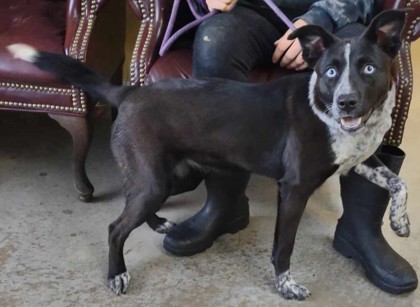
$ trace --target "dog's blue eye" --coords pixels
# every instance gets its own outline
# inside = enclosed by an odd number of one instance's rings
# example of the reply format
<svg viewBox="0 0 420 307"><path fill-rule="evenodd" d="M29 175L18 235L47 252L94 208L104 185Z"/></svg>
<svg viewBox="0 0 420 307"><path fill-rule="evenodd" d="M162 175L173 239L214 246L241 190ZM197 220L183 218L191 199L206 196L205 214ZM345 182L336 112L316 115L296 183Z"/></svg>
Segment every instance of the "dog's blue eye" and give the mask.
<svg viewBox="0 0 420 307"><path fill-rule="evenodd" d="M366 65L364 68L364 73L367 74L371 74L375 72L376 68L372 65Z"/></svg>
<svg viewBox="0 0 420 307"><path fill-rule="evenodd" d="M327 70L326 73L325 73L328 78L333 78L337 75L337 71L333 68L331 68Z"/></svg>

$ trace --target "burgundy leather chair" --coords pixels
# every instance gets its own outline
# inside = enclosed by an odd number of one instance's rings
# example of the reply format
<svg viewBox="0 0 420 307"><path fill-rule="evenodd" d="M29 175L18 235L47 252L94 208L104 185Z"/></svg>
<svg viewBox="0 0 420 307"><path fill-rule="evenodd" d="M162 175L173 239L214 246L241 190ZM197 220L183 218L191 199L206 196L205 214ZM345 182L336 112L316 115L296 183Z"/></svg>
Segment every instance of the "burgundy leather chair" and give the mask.
<svg viewBox="0 0 420 307"><path fill-rule="evenodd" d="M53 52L64 53L80 60L117 82L121 82L124 56L125 10L125 1L118 0L1 0L0 9L0 109L3 110L47 113L71 134L73 141L73 167L75 178L75 187L81 200L88 201L92 198L93 188L86 174L85 167L85 161L92 135L92 109L87 102L88 97L80 90L62 82L50 74L42 71L30 64L20 60L13 59L5 47L10 44L17 43L26 43L34 46L38 49Z"/></svg>
<svg viewBox="0 0 420 307"><path fill-rule="evenodd" d="M140 22L140 26L132 55L130 73L130 84L142 86L146 84L170 77L190 78L192 62L191 57L191 48L169 50L162 58L158 53L170 16L173 0L130 0L130 4ZM395 4L398 8L413 8L408 14L406 26L403 33L404 42L396 62L396 66L398 79L397 84L397 100L393 115L393 125L385 137L384 142L388 144L397 146L401 144L405 124L411 100L413 81L410 46L420 35L420 0L377 0L377 11L394 8ZM251 77L253 82L264 82L288 74L295 72L283 69L274 64L271 68L254 70ZM178 16L188 15L188 12L179 12Z"/></svg>

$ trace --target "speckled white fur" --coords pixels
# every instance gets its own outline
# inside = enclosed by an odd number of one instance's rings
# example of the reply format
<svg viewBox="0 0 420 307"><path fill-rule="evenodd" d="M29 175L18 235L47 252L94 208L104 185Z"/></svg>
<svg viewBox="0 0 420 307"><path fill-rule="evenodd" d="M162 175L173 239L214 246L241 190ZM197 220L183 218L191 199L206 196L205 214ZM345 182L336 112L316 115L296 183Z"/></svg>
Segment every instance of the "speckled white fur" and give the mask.
<svg viewBox="0 0 420 307"><path fill-rule="evenodd" d="M339 165L336 174L341 175L348 173L350 169L364 161L374 153L381 143L385 134L391 126L392 122L391 114L392 110L395 105L395 84L393 84L383 105L377 109L373 111L365 126L357 131L351 133L343 130L338 122L317 108L315 104L314 95L315 86L318 78L316 72L311 75L309 94L310 104L314 112L327 126L329 130L331 141L331 148L335 157L334 164Z"/></svg>
<svg viewBox="0 0 420 307"><path fill-rule="evenodd" d="M406 185L400 178L386 167L382 167L372 168L363 164L359 164L354 169L355 172L372 182L389 191L391 195L392 201L390 209L390 215L391 227L398 236L408 237L410 233L409 220L406 210L407 197L408 193Z"/></svg>
<svg viewBox="0 0 420 307"><path fill-rule="evenodd" d="M276 276L276 288L284 299L292 299L303 300L310 296L310 291L305 287L300 285L294 281L289 270Z"/></svg>
<svg viewBox="0 0 420 307"><path fill-rule="evenodd" d="M351 133L343 130L338 122L317 108L314 101L314 91L317 80L317 73L313 72L310 82L309 100L314 112L328 127L331 139L331 148L335 157L334 163L340 166L335 174L340 175L346 174L351 168L355 167L355 171L372 182L390 191L392 202L390 213L391 227L399 236L408 236L410 231L408 217L406 211L407 189L405 185L400 178L385 167L381 167L373 169L361 163L371 156L380 145L385 134L391 126L392 122L391 116L393 107L395 106L395 84L393 84L383 105L374 111L363 128L355 132Z"/></svg>
<svg viewBox="0 0 420 307"><path fill-rule="evenodd" d="M169 221L165 221L164 223L159 225L155 230L155 231L159 233L164 234L168 233L172 228L176 226L176 223Z"/></svg>
<svg viewBox="0 0 420 307"><path fill-rule="evenodd" d="M129 283L129 282L131 278L128 272L125 272L112 278L108 279L108 285L111 290L117 295L124 294L126 293Z"/></svg>

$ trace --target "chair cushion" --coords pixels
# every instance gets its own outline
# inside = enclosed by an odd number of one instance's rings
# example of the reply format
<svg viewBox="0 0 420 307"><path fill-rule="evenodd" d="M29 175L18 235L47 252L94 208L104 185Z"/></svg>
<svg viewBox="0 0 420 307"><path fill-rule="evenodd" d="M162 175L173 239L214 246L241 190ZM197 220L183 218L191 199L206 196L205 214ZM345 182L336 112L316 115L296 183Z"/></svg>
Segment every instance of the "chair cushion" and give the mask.
<svg viewBox="0 0 420 307"><path fill-rule="evenodd" d="M20 60L13 59L6 49L5 46L15 43L24 43L32 45L41 50L56 52L63 52L64 48L66 0L1 0L0 9L0 81L5 82L14 82L37 85L48 85L63 84L52 75L42 71L30 64Z"/></svg>
<svg viewBox="0 0 420 307"><path fill-rule="evenodd" d="M147 77L146 83L152 83L164 79L173 77L176 78L190 78L192 70L192 51L189 49L179 49L170 51L160 58L152 65ZM267 81L295 73L296 71L284 69L275 64L269 67L256 69L251 72L251 81L257 83L267 82Z"/></svg>

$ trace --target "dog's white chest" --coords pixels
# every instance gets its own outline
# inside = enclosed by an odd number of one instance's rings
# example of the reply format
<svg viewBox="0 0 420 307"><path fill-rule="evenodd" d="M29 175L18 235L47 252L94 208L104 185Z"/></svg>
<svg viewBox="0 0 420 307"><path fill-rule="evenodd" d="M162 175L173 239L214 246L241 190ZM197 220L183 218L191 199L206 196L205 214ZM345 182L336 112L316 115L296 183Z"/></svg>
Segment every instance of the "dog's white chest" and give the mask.
<svg viewBox="0 0 420 307"><path fill-rule="evenodd" d="M372 155L381 143L385 134L391 126L391 116L382 123L376 127L368 130L366 126L363 130L367 130L365 133L361 132L356 135L340 135L341 133L331 135L331 147L335 157L334 164L339 165L338 174L345 174L353 167L364 161Z"/></svg>

